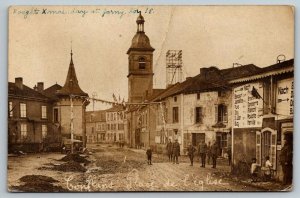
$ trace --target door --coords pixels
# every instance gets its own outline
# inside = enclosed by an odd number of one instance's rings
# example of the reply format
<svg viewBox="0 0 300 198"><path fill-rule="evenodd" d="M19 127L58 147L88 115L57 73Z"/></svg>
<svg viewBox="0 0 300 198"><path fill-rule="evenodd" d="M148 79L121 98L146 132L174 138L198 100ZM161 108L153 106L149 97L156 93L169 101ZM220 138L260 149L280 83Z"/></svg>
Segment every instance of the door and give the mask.
<svg viewBox="0 0 300 198"><path fill-rule="evenodd" d="M205 133L192 133L192 145L194 146L198 146L201 141L205 141Z"/></svg>

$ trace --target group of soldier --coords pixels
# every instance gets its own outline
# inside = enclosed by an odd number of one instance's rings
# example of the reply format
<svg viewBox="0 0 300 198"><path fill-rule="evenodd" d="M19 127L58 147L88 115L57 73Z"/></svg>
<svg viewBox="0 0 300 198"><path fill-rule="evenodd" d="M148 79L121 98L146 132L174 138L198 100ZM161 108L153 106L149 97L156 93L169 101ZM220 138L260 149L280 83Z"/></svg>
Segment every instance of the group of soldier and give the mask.
<svg viewBox="0 0 300 198"><path fill-rule="evenodd" d="M216 142L214 142L211 146L210 142L208 142L208 146L205 142L206 141L201 141L197 150L190 142L187 149L187 153L189 157L190 161L190 166L193 166L194 160L194 156L198 155L200 158L201 167L205 168L206 160L206 155L208 164L210 163L210 159L212 159L212 168L216 168L217 159L218 153L218 146ZM177 138L173 144L170 138L166 148L169 160L169 162L173 162L173 164L178 164L178 156L180 156L180 147Z"/></svg>

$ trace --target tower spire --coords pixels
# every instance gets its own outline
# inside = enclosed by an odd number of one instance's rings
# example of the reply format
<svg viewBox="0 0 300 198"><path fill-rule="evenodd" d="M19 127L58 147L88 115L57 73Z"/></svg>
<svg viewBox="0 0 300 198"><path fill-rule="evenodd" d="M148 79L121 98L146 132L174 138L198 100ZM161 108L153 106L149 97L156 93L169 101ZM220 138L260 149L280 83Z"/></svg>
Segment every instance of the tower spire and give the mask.
<svg viewBox="0 0 300 198"><path fill-rule="evenodd" d="M73 54L72 49L72 39L71 41L71 51L70 56L71 54L71 59L70 64L73 64L73 59L72 58Z"/></svg>
<svg viewBox="0 0 300 198"><path fill-rule="evenodd" d="M140 10L139 15L136 21L137 25L137 32L144 32L144 22L145 22L144 18L141 13L141 12Z"/></svg>

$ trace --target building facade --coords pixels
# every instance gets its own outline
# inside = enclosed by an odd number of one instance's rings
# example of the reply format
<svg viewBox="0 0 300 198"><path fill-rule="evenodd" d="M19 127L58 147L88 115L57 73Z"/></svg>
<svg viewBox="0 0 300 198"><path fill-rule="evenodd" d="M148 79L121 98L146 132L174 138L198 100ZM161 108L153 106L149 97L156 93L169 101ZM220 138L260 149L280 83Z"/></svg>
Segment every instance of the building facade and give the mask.
<svg viewBox="0 0 300 198"><path fill-rule="evenodd" d="M102 143L106 142L106 135L107 129L106 118L106 114L105 110L100 110L98 111L88 111L87 110L85 120L86 118L86 127L87 143Z"/></svg>
<svg viewBox="0 0 300 198"><path fill-rule="evenodd" d="M126 136L127 134L127 121L124 107L121 105L116 105L109 109L108 109L105 111L106 115L106 126L107 130L106 135L106 142L111 143L125 143L127 138Z"/></svg>
<svg viewBox="0 0 300 198"><path fill-rule="evenodd" d="M81 90L77 79L72 57L73 53L71 51L71 59L65 84L63 87L57 84L56 84L44 90L44 83L39 81L33 89L23 84L23 78L16 78L14 83L10 82L8 84L8 127L9 145L10 151L17 150L32 152L47 150L53 147L59 148L63 138L71 138L71 131L73 131L74 139L85 140L85 112L86 106L90 103L85 99L89 96Z"/></svg>
<svg viewBox="0 0 300 198"><path fill-rule="evenodd" d="M269 156L274 171L274 175L277 179L282 180L282 168L279 162L279 156L286 138L293 140L293 126L294 104L293 92L294 88L294 59L282 62L263 68L257 74L247 77L236 79L229 83L234 84L233 91L233 126L233 163L238 169L239 161L250 163L251 158L256 158L259 165L264 166L267 156Z"/></svg>

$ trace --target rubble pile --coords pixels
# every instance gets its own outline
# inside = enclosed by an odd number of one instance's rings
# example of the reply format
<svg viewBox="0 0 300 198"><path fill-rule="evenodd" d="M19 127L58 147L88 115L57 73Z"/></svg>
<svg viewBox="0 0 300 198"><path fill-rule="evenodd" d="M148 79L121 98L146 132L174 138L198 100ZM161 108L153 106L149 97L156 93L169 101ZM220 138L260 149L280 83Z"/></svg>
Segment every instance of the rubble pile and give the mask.
<svg viewBox="0 0 300 198"><path fill-rule="evenodd" d="M59 182L51 177L40 175L27 175L22 177L19 180L24 183L25 184L23 184L19 186L13 186L12 188L17 191L26 192L66 192L68 191L60 186L57 186L52 183L54 183Z"/></svg>
<svg viewBox="0 0 300 198"><path fill-rule="evenodd" d="M68 162L73 161L79 163L86 163L84 164L90 163L90 161L83 157L78 154L69 154L65 156L61 159L59 160Z"/></svg>
<svg viewBox="0 0 300 198"><path fill-rule="evenodd" d="M64 163L60 165L56 166L53 167L52 170L67 172L86 172L87 170L86 168L81 165L80 164L80 163L74 161L71 161Z"/></svg>

